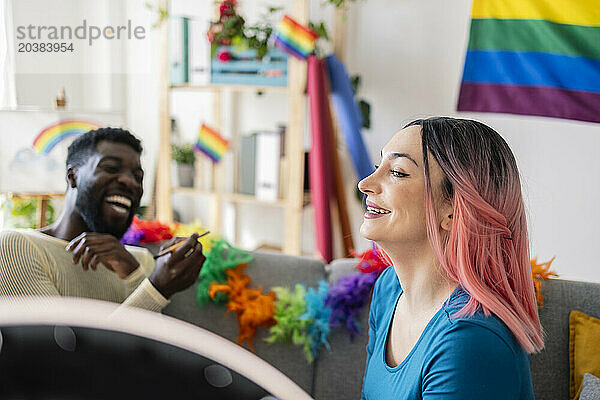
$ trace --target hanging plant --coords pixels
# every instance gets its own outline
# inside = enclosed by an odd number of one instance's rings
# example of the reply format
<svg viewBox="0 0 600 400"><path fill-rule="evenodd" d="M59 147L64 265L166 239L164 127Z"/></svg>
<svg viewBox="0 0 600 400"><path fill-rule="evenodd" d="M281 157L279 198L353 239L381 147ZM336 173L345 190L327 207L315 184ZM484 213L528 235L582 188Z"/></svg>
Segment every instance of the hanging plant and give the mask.
<svg viewBox="0 0 600 400"><path fill-rule="evenodd" d="M237 0L223 0L220 5L219 10L220 15L218 20L212 22L207 34L208 39L211 44L211 58L218 57L219 60L225 62L233 58L233 55L226 51L219 52L219 46L234 46L234 52L239 52L250 49L256 50L257 54L257 59L262 59L267 53L269 46L269 40L273 32L272 16L283 8L279 7L269 7L266 12L259 17L259 22L253 25L248 25L242 16L237 13Z"/></svg>
<svg viewBox="0 0 600 400"><path fill-rule="evenodd" d="M347 9L348 6L349 8L349 4L358 1L356 0L326 0L326 2L333 5L337 8L340 8Z"/></svg>

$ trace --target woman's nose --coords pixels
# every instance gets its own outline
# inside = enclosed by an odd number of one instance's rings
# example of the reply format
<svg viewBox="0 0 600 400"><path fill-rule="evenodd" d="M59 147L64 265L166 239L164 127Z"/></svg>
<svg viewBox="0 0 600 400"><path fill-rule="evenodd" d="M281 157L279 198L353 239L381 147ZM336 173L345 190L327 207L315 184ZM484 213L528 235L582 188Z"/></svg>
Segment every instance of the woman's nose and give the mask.
<svg viewBox="0 0 600 400"><path fill-rule="evenodd" d="M376 193L378 185L376 184L375 180L375 176L377 172L377 170L370 175L361 180L358 184L358 188L361 192L365 194L369 194Z"/></svg>

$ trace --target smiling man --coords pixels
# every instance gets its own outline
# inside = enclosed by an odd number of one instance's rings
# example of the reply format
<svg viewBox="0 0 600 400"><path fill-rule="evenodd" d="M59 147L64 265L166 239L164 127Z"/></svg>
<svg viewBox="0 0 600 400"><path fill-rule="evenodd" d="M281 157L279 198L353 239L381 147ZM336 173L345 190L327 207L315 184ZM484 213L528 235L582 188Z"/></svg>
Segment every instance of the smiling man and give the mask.
<svg viewBox="0 0 600 400"><path fill-rule="evenodd" d="M205 259L196 233L187 239L186 243L173 252L158 259L156 265L150 253L145 249L123 246L119 241L130 225L143 193L143 172L140 161L142 148L139 140L125 130L114 128L101 128L81 136L69 146L66 164L67 187L64 211L56 223L40 230L7 230L0 232L0 295L18 296L29 295L83 297L115 302L160 311L167 303L171 295L188 287L195 282Z"/></svg>

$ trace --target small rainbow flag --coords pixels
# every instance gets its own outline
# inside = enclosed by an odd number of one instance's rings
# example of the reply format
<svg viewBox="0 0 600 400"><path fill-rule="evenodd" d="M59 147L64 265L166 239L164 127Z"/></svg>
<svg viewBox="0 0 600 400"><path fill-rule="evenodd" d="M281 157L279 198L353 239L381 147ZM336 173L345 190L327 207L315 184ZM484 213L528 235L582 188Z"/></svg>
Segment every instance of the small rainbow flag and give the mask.
<svg viewBox="0 0 600 400"><path fill-rule="evenodd" d="M316 40L318 36L317 34L308 28L300 24L286 15L280 23L275 36L275 43L277 47L290 54L300 59L304 60L314 51Z"/></svg>
<svg viewBox="0 0 600 400"><path fill-rule="evenodd" d="M458 105L458 111L476 111L534 115L594 122L600 122L600 3L596 0L473 0L470 35Z"/></svg>
<svg viewBox="0 0 600 400"><path fill-rule="evenodd" d="M90 122L75 120L66 120L50 126L41 131L35 139L33 143L33 147L37 153L45 154L49 154L52 149L60 142L69 137L75 136L79 136L91 130L98 129L99 125Z"/></svg>
<svg viewBox="0 0 600 400"><path fill-rule="evenodd" d="M214 163L219 162L221 158L227 150L229 145L229 141L225 139L214 130L202 123L195 146L196 150L197 149L213 160Z"/></svg>

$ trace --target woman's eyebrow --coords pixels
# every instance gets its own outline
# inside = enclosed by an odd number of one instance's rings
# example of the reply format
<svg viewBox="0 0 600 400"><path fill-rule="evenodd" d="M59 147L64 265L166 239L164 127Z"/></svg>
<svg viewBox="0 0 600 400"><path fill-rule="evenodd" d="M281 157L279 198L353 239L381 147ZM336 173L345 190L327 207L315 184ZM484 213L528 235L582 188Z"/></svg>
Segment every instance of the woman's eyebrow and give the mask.
<svg viewBox="0 0 600 400"><path fill-rule="evenodd" d="M419 166L418 164L409 154L405 153L391 152L393 153L388 153L386 157L387 159L392 160L397 158L401 158L403 157L408 159L414 163L418 168ZM381 151L381 157L383 157L383 151Z"/></svg>

